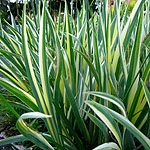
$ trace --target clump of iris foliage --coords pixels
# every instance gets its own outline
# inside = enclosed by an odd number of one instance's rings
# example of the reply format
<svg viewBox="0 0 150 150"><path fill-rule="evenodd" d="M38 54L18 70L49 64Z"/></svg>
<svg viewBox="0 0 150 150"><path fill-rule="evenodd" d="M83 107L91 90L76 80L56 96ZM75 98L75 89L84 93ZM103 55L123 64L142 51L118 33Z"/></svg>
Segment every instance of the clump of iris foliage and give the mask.
<svg viewBox="0 0 150 150"><path fill-rule="evenodd" d="M90 5L87 0L84 0L81 11L76 11L75 18L72 9L70 15L66 2L64 13L61 13L61 7L58 17L53 19L50 14L46 5L46 1L39 1L38 7L38 13L31 19L26 13L26 4L24 4L22 23L16 24L12 15L12 24L7 23L7 31L1 28L0 42L6 49L0 51L0 72L7 78L0 78L0 85L20 100L16 105L12 105L7 97L0 95L0 100L8 106L12 112L18 119L16 125L21 135L19 135L0 141L0 145L26 140L30 140L36 145L43 149L80 150L97 149L138 149L142 148L149 150L150 146L150 94L146 86L146 82L150 69L150 18L150 0L138 0L133 9L129 11L129 5L121 4L120 0L116 1L113 13L108 6L108 0L97 5L97 11L92 12ZM47 131L43 132L37 131L30 127L25 119L33 119L40 118L44 120ZM14 109L15 106L26 109L28 111L20 116Z"/></svg>

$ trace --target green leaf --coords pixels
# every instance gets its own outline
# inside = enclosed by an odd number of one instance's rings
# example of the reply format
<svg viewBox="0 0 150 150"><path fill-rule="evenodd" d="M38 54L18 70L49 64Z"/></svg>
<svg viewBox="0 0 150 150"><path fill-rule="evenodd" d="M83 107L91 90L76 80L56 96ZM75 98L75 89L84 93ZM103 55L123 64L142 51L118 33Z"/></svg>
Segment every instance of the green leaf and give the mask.
<svg viewBox="0 0 150 150"><path fill-rule="evenodd" d="M120 150L120 149L116 143L111 142L109 143L105 143L93 149L94 150Z"/></svg>
<svg viewBox="0 0 150 150"><path fill-rule="evenodd" d="M123 44L121 40L121 34L120 19L120 5L119 7L116 3L116 7L117 21L117 25L118 31L117 29L118 41L120 55L122 66L124 76L125 80L126 83L127 80L127 69L125 55L123 48L123 45L121 44Z"/></svg>
<svg viewBox="0 0 150 150"><path fill-rule="evenodd" d="M136 74L139 68L140 54L141 41L142 35L143 19L143 9L142 9L139 20L138 27L136 32L136 36L132 52L130 60L130 63L128 76L125 92L126 93L135 76L136 76ZM132 101L129 96L129 100L127 99L124 100L124 103L127 108L127 110L128 112L131 106L132 102ZM136 93L135 92L134 88L137 88L135 87L133 87L130 92L131 97L132 96ZM136 60L138 61L135 61Z"/></svg>
<svg viewBox="0 0 150 150"><path fill-rule="evenodd" d="M73 135L74 139L75 140L77 144L79 149L81 150L85 147L84 146L80 138L73 128L71 124L65 115L63 111L63 109L58 106L57 102L54 102L54 103L56 110L60 115L60 116L64 122L67 127L66 129L70 131L68 132L72 133L70 134Z"/></svg>
<svg viewBox="0 0 150 150"><path fill-rule="evenodd" d="M44 1L43 9L41 19L40 27L39 44L39 67L41 80L43 92L44 98L44 100L46 104L46 106L50 114L51 114L51 110L52 111L50 107L51 105L50 106L51 101L50 103L51 98L49 96L50 94L49 89L48 72L47 60L46 49L45 33L46 25L46 1Z"/></svg>
<svg viewBox="0 0 150 150"><path fill-rule="evenodd" d="M19 115L11 105L10 105L2 94L0 94L0 97L4 103L13 114L18 118L19 118Z"/></svg>
<svg viewBox="0 0 150 150"><path fill-rule="evenodd" d="M96 114L106 125L111 131L117 140L117 141L121 149L123 145L122 144L122 139L120 131L117 124L114 120L111 115L112 114L103 107L105 106L101 106L103 105L97 103L93 101L88 101L86 102L87 104Z"/></svg>
<svg viewBox="0 0 150 150"><path fill-rule="evenodd" d="M0 40L3 44L10 52L14 52L14 50L10 45L6 39L4 39L0 34Z"/></svg>
<svg viewBox="0 0 150 150"><path fill-rule="evenodd" d="M90 140L89 132L88 131L83 120L80 115L79 110L76 103L75 99L71 90L65 78L63 76L64 83L66 90L68 98L69 101L71 106L72 106L72 110L76 119L78 126L85 139L86 142L89 142Z"/></svg>
<svg viewBox="0 0 150 150"><path fill-rule="evenodd" d="M32 112L33 110L29 107L24 104L7 99L9 100L7 100L8 102L9 103L14 107L21 109L22 109L28 112Z"/></svg>
<svg viewBox="0 0 150 150"><path fill-rule="evenodd" d="M150 93L148 89L144 83L142 79L141 78L141 82L144 89L145 95L150 109Z"/></svg>
<svg viewBox="0 0 150 150"><path fill-rule="evenodd" d="M71 88L73 92L74 95L75 93L75 86L76 84L75 85L76 80L75 82L76 76L75 78L76 73L75 75L76 70L75 65L75 60L73 48L72 37L70 36L71 30L70 21L68 8L66 0L65 2L65 14L66 24L67 40L67 54L70 62L69 66L70 70L69 69L70 73L70 78L71 78L70 82Z"/></svg>
<svg viewBox="0 0 150 150"><path fill-rule="evenodd" d="M74 50L77 52L83 57L89 66L89 67L95 78L97 82L98 84L99 82L99 77L97 72L95 68L90 60L89 56L88 56L85 54L77 50Z"/></svg>
<svg viewBox="0 0 150 150"><path fill-rule="evenodd" d="M126 113L124 105L121 100L114 96L107 93L99 92L89 91L91 92L87 92L87 94L93 95L97 97L99 97L110 102L114 104L121 110L122 114L126 117Z"/></svg>
<svg viewBox="0 0 150 150"><path fill-rule="evenodd" d="M17 127L20 132L28 139L34 143L38 146L43 149L54 150L54 149L41 134L34 130L30 127L24 122L24 119L33 118L44 118L51 117L51 116L43 114L44 113L36 112L28 112L30 113L26 113L22 115L21 115L17 122Z"/></svg>
<svg viewBox="0 0 150 150"><path fill-rule="evenodd" d="M32 64L32 60L30 55L30 51L28 45L27 33L26 26L26 3L24 3L23 15L22 20L22 49L24 60L25 65L26 67L26 71L28 76L29 82L31 86L33 94L36 100L40 111L45 113L48 114L45 103L44 102L43 97L41 93L41 91L37 82L37 81L34 71Z"/></svg>
<svg viewBox="0 0 150 150"><path fill-rule="evenodd" d="M10 30L13 34L14 32L14 34L20 42L21 40L21 36L19 32L15 29L5 20L4 20L7 25L7 26Z"/></svg>
<svg viewBox="0 0 150 150"><path fill-rule="evenodd" d="M10 82L5 79L1 78L0 79L0 85L6 89L17 97L26 104L30 107L35 111L38 111L39 109L37 106L37 104L35 100L31 95L27 93L23 90L19 88Z"/></svg>
<svg viewBox="0 0 150 150"><path fill-rule="evenodd" d="M147 47L150 52L150 41L149 43L150 39L150 32L149 32L144 39L142 43L143 43L143 45Z"/></svg>
<svg viewBox="0 0 150 150"><path fill-rule="evenodd" d="M60 132L58 128L58 124L57 124L55 119L56 115L54 112L52 104L53 98L52 100L52 95L50 91L49 81L48 76L48 71L46 49L46 41L45 37L46 25L46 0L45 0L43 4L43 9L41 19L40 27L39 44L39 67L41 80L43 92L44 99L41 101L44 109L49 111L47 113L53 116L51 120L51 122L48 127L51 132L52 136L58 140L56 141L60 141L60 137L61 138L58 133Z"/></svg>
<svg viewBox="0 0 150 150"><path fill-rule="evenodd" d="M91 50L91 44L90 39L91 41L90 36L90 29L89 16L90 6L89 5L89 1L85 0L84 0L85 12L86 27L87 35L87 44L88 54L91 58L92 51ZM89 67L89 85L90 83L89 87L90 85L90 90L92 90L92 73L91 68L94 69L91 67ZM97 79L97 83L100 83L98 81Z"/></svg>
<svg viewBox="0 0 150 150"><path fill-rule="evenodd" d="M95 116L87 112L86 112L89 118L93 121L96 126L97 124L97 128L98 126L99 128L103 133L105 138L105 142L107 142L109 138L108 130L107 129L103 122L100 120Z"/></svg>
<svg viewBox="0 0 150 150"><path fill-rule="evenodd" d="M143 4L145 0L138 0L135 5L129 17L127 23L126 21L125 28L124 26L122 33L121 34L121 38L124 42L125 36L128 34L126 34L130 27L130 25L134 19L134 17L137 18L137 14L140 12L140 8L141 9Z"/></svg>
<svg viewBox="0 0 150 150"><path fill-rule="evenodd" d="M142 89L142 85L140 81L137 90L136 88L136 93L133 100L128 116L129 120L133 119L134 114L138 112L139 108L141 108L141 104L143 100L144 91ZM141 66L142 68L140 69L141 71L139 73L143 70L141 69L145 66L145 67L142 77L141 77L144 82L145 83L149 73L150 69L150 61L148 61L147 65L146 63L149 58L150 54L145 59L142 65ZM133 85L133 83L130 84ZM127 94L128 96L128 91ZM130 91L130 88L129 89ZM138 116L137 117L138 119Z"/></svg>
<svg viewBox="0 0 150 150"><path fill-rule="evenodd" d="M7 62L2 56L1 58L2 64L7 70L7 72L5 72L5 71L0 69L0 73L1 72L6 75L3 76L8 76L6 77L12 81L13 79L13 83L17 85L19 87L20 87L26 91L28 91L28 89L26 85L23 81L23 79L19 76L17 72L19 70L14 69L15 65L15 64L14 62L12 67L10 64L10 61L8 64L8 60ZM9 56L7 57L5 54L4 57L5 55L7 59ZM16 60L12 60L13 62Z"/></svg>
<svg viewBox="0 0 150 150"><path fill-rule="evenodd" d="M107 12L108 16L107 17L108 21L107 19L107 24L106 37L106 57L107 65L108 73L110 73L110 70L111 66L110 68L111 64L111 46L110 48L111 43L110 30L110 12Z"/></svg>
<svg viewBox="0 0 150 150"><path fill-rule="evenodd" d="M140 131L126 118L118 113L104 106L103 106L105 109L109 111L114 118L115 119L119 122L131 132L141 143L144 147L146 149L150 149L150 139L149 139Z"/></svg>
<svg viewBox="0 0 150 150"><path fill-rule="evenodd" d="M92 25L93 23L93 31L92 29L93 35L92 33L93 41L93 48L94 50L93 51L94 55L93 53L94 57L94 61L95 67L99 76L99 84L98 82L99 90L103 89L102 88L102 83L101 85L102 77L101 72L102 74L101 69L101 61L99 56L98 45L96 34L96 32L94 26L94 19Z"/></svg>
<svg viewBox="0 0 150 150"><path fill-rule="evenodd" d="M36 112L30 112L28 113L23 114L19 117L18 121L22 120L23 119L36 118L48 118L53 116L42 114L44 113Z"/></svg>
<svg viewBox="0 0 150 150"><path fill-rule="evenodd" d="M22 135L18 135L16 136L8 137L8 138L0 140L0 146L6 145L7 144L11 144L17 142L21 142L25 140L27 140L25 139L27 138Z"/></svg>
<svg viewBox="0 0 150 150"><path fill-rule="evenodd" d="M62 70L63 65L62 67L63 63L63 54L62 53L60 40L57 31L56 33L56 41L55 39L56 43L56 53L57 65L56 70L57 68L56 73L55 82L54 93L54 97L57 97L56 100L58 99L58 91L60 83Z"/></svg>
<svg viewBox="0 0 150 150"><path fill-rule="evenodd" d="M66 150L65 147L62 146L53 140L53 138L48 134L43 134L45 133L42 134L45 139L50 143L54 145L59 149L62 150Z"/></svg>

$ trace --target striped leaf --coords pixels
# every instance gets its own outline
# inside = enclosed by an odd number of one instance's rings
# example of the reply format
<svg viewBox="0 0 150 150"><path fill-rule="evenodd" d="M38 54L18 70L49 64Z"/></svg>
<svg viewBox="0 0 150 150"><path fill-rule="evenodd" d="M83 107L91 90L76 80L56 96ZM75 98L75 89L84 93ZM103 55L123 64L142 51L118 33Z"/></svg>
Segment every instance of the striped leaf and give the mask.
<svg viewBox="0 0 150 150"><path fill-rule="evenodd" d="M149 139L140 131L126 118L118 113L104 106L102 107L105 107L114 118L115 119L119 122L131 132L141 143L144 147L145 149L149 149L150 147L150 139Z"/></svg>
<svg viewBox="0 0 150 150"><path fill-rule="evenodd" d="M12 136L8 138L0 140L0 146L4 146L5 145L14 143L19 142L23 142L21 141L27 140L25 139L27 138L22 135L15 135L17 136Z"/></svg>
<svg viewBox="0 0 150 150"><path fill-rule="evenodd" d="M120 131L117 124L113 119L111 115L112 114L103 107L105 106L101 106L103 105L97 103L93 101L88 101L86 102L88 105L96 114L106 125L111 131L117 140L117 141L121 149L122 147L122 139Z"/></svg>
<svg viewBox="0 0 150 150"><path fill-rule="evenodd" d="M142 87L143 85L145 95L148 103L150 109L150 93L148 89L144 83L142 79L141 78Z"/></svg>
<svg viewBox="0 0 150 150"><path fill-rule="evenodd" d="M87 94L94 95L94 96L99 97L110 102L114 104L121 110L122 114L126 117L126 113L124 105L121 101L122 100L120 100L116 97L112 95L105 93L101 92L97 92L91 91L89 92L87 92Z"/></svg>
<svg viewBox="0 0 150 150"><path fill-rule="evenodd" d="M35 111L38 111L39 109L37 106L36 100L29 94L23 90L19 88L10 82L5 79L1 78L0 79L0 85L2 86L10 92L15 95L32 109Z"/></svg>
<svg viewBox="0 0 150 150"><path fill-rule="evenodd" d="M41 134L29 127L24 121L24 119L33 118L43 118L52 117L48 115L47 115L37 112L33 112L24 114L22 116L21 115L17 122L17 127L20 132L28 139L34 143L38 146L44 149L53 150L54 150L54 149Z"/></svg>
<svg viewBox="0 0 150 150"><path fill-rule="evenodd" d="M121 149L117 146L118 145L112 142L108 143L105 143L93 149L94 150L119 150Z"/></svg>

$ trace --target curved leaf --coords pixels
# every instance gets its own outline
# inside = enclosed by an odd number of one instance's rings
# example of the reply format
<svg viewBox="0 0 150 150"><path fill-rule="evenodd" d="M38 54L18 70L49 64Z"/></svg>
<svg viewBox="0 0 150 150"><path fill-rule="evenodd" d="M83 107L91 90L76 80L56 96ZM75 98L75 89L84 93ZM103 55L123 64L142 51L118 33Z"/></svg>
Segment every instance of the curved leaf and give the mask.
<svg viewBox="0 0 150 150"><path fill-rule="evenodd" d="M33 118L44 118L51 117L51 116L43 114L39 112L28 112L30 113L26 113L21 116L20 117L17 122L17 127L20 132L28 139L34 143L41 148L49 150L54 150L54 149L42 135L28 126L24 121L24 119Z"/></svg>
<svg viewBox="0 0 150 150"><path fill-rule="evenodd" d="M0 79L0 85L6 89L17 97L31 108L35 111L38 111L39 109L37 106L37 104L35 100L31 95L27 93L23 90L13 84L5 79L1 78Z"/></svg>
<svg viewBox="0 0 150 150"><path fill-rule="evenodd" d="M124 105L121 100L120 100L116 97L107 93L99 92L89 91L91 92L87 92L88 94L93 95L97 97L99 97L105 100L109 101L114 104L121 110L122 114L126 117L126 113Z"/></svg>
<svg viewBox="0 0 150 150"><path fill-rule="evenodd" d="M108 143L105 143L93 149L94 150L120 150L120 149L117 144L116 144L112 142Z"/></svg>
<svg viewBox="0 0 150 150"><path fill-rule="evenodd" d="M126 118L118 113L104 106L102 106L106 108L105 109L109 111L114 118L115 119L119 122L131 132L141 143L144 147L144 148L148 150L149 148L150 150L150 139L149 139L140 131Z"/></svg>
<svg viewBox="0 0 150 150"><path fill-rule="evenodd" d="M122 148L122 139L120 131L117 124L114 120L111 115L112 114L103 107L105 106L101 106L103 105L97 103L93 101L88 101L86 102L87 104L96 114L106 125L111 131L117 140L117 141L119 144L120 148Z"/></svg>

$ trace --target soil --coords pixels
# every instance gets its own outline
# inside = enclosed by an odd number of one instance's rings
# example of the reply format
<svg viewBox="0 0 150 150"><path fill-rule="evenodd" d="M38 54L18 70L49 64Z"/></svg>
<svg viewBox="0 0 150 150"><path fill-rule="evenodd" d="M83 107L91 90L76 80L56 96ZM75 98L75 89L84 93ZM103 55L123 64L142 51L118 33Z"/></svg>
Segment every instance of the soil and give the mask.
<svg viewBox="0 0 150 150"><path fill-rule="evenodd" d="M0 140L5 139L6 138L6 134L5 131L7 131L7 127L4 127L3 123L5 120L5 114L1 113L0 114ZM0 150L22 150L20 148L16 148L18 147L12 144L6 144L8 145L0 146Z"/></svg>

